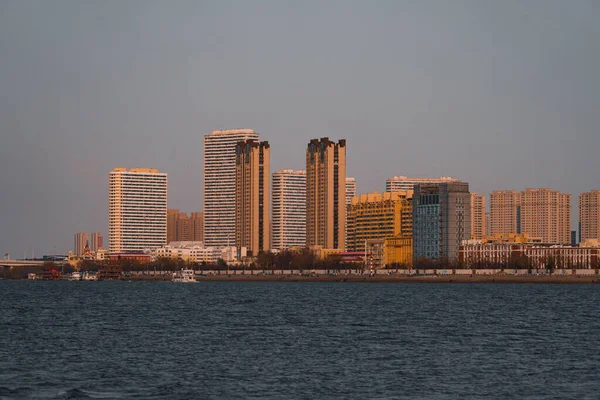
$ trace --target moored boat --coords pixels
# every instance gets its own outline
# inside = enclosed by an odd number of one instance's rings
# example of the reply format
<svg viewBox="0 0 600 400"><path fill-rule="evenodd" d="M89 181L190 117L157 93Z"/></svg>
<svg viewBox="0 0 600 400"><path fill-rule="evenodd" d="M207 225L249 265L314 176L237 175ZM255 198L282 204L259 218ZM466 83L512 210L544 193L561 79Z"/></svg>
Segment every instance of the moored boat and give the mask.
<svg viewBox="0 0 600 400"><path fill-rule="evenodd" d="M89 272L90 271L85 271L82 276L81 279L87 281L93 281L97 280L97 274Z"/></svg>
<svg viewBox="0 0 600 400"><path fill-rule="evenodd" d="M181 270L174 273L172 281L175 282L196 282L196 280L194 274L194 270L190 269L181 269Z"/></svg>
<svg viewBox="0 0 600 400"><path fill-rule="evenodd" d="M81 273L77 271L74 271L71 275L69 279L71 281L77 281L81 280Z"/></svg>

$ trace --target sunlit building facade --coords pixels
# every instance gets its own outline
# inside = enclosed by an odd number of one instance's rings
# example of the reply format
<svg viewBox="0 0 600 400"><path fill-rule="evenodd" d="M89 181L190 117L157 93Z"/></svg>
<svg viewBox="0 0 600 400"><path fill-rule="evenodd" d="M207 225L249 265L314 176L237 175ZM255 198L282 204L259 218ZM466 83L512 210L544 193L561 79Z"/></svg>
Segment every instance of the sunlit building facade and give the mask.
<svg viewBox="0 0 600 400"><path fill-rule="evenodd" d="M207 246L222 247L233 246L235 241L235 187L236 157L235 150L238 142L249 139L259 140L259 134L251 129L235 129L231 130L216 130L204 137L204 241Z"/></svg>
<svg viewBox="0 0 600 400"><path fill-rule="evenodd" d="M493 191L490 195L490 210L491 234L516 234L525 233L533 237L541 238L544 243L555 244L571 244L571 195L546 188L534 189L529 188L521 192L516 192L512 190L504 191Z"/></svg>
<svg viewBox="0 0 600 400"><path fill-rule="evenodd" d="M314 139L309 142L306 153L306 183L307 187L306 200L306 246L321 246L327 249L343 249L345 245L345 220L346 214L345 210L346 194L345 189L346 167L346 139L341 139L337 144L326 137L319 139Z"/></svg>
<svg viewBox="0 0 600 400"><path fill-rule="evenodd" d="M103 233L101 232L94 232L92 233L91 234L91 239L90 248L92 252L96 252L100 249L104 247L103 244Z"/></svg>
<svg viewBox="0 0 600 400"><path fill-rule="evenodd" d="M87 245L89 245L89 234L86 232L79 232L74 235L74 254L78 256L82 256L84 253L86 244Z"/></svg>
<svg viewBox="0 0 600 400"><path fill-rule="evenodd" d="M381 243L383 264L387 265L396 264L410 265L412 261L412 190L410 191L399 191L379 193L375 192L354 197L347 209L347 231L346 252L370 252L377 247L369 244Z"/></svg>
<svg viewBox="0 0 600 400"><path fill-rule="evenodd" d="M459 180L455 178L451 177L427 178L413 178L405 176L395 176L386 180L386 191L414 191L414 186L418 184L432 184L441 183L458 182Z"/></svg>
<svg viewBox="0 0 600 400"><path fill-rule="evenodd" d="M268 141L260 142L251 139L238 142L235 151L236 157L235 190L235 247L246 248L249 256L256 256L261 252L268 252L270 248L270 148Z"/></svg>
<svg viewBox="0 0 600 400"><path fill-rule="evenodd" d="M595 239L600 240L600 190L592 190L592 191L581 193L578 199L579 240L582 242L591 239Z"/></svg>
<svg viewBox="0 0 600 400"><path fill-rule="evenodd" d="M109 175L109 253L129 253L140 252L146 249L156 248L166 245L167 239L167 174L151 168L133 168L129 170L125 168L115 168Z"/></svg>
<svg viewBox="0 0 600 400"><path fill-rule="evenodd" d="M284 169L274 173L272 177L272 249L282 250L297 247L304 247L306 244L306 172L302 170L295 171L290 169Z"/></svg>
<svg viewBox="0 0 600 400"><path fill-rule="evenodd" d="M356 182L355 178L351 177L346 177L345 184L346 197L345 198L346 205L347 207L350 203L351 205L352 200L357 194L357 189Z"/></svg>
<svg viewBox="0 0 600 400"><path fill-rule="evenodd" d="M471 239L481 239L485 235L486 229L486 214L485 195L483 195L472 192L471 195Z"/></svg>
<svg viewBox="0 0 600 400"><path fill-rule="evenodd" d="M451 183L425 184L416 184L413 199L413 260L417 261L422 258L453 261L458 259L458 252L461 241L470 239L471 196L468 183L462 182L453 182Z"/></svg>

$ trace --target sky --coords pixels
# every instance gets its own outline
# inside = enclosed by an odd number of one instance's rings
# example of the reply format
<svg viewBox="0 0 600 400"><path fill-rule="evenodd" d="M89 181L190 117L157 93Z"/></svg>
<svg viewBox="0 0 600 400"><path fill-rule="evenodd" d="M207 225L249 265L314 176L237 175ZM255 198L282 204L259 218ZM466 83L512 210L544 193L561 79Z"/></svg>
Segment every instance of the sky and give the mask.
<svg viewBox="0 0 600 400"><path fill-rule="evenodd" d="M0 252L16 257L69 252L75 232L103 231L107 243L108 209L108 172L115 166L156 168L169 174L169 207L191 212L203 209L203 136L216 129L252 128L271 144L271 169L304 169L306 144L313 138L347 139L347 175L355 177L359 193L385 190L385 180L396 175L419 177L453 176L469 183L472 191L488 194L491 190L547 187L573 194L573 223L576 227L577 195L600 187L600 23L600 2L579 0L367 1L84 1L0 0Z"/></svg>

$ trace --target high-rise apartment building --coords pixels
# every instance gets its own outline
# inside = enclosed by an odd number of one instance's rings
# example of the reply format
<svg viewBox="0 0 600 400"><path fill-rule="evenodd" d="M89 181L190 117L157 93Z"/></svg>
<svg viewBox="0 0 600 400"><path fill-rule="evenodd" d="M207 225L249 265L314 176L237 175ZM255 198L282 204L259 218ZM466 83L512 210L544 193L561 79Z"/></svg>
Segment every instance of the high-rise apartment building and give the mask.
<svg viewBox="0 0 600 400"><path fill-rule="evenodd" d="M532 237L541 239L544 243L555 244L569 244L571 240L570 236L571 228L571 195L544 188L539 189L527 189L521 192L509 191L493 191L490 196L490 210L491 234L527 234Z"/></svg>
<svg viewBox="0 0 600 400"><path fill-rule="evenodd" d="M571 194L563 193L545 188L539 189L527 189L522 193L521 200L521 229L522 233L526 233L530 235L528 236L541 238L545 243L560 244L570 244L571 240Z"/></svg>
<svg viewBox="0 0 600 400"><path fill-rule="evenodd" d="M239 248L246 247L248 256L256 256L262 251L267 253L270 249L270 147L269 142L259 142L255 140L250 139L238 142L235 148L235 244Z"/></svg>
<svg viewBox="0 0 600 400"><path fill-rule="evenodd" d="M486 230L486 225L485 227L486 220L485 215L486 217L485 195L483 195L472 192L471 195L471 239L481 240L485 234Z"/></svg>
<svg viewBox="0 0 600 400"><path fill-rule="evenodd" d="M356 196L357 190L356 181L354 177L346 177L345 184L345 194L346 192L345 202L346 206L350 205L352 203L352 199Z"/></svg>
<svg viewBox="0 0 600 400"><path fill-rule="evenodd" d="M413 258L416 262L423 257L434 260L447 260L452 261L458 258L461 242L470 238L471 197L468 183L462 182L454 182L450 183L424 184L416 184L413 199Z"/></svg>
<svg viewBox="0 0 600 400"><path fill-rule="evenodd" d="M491 213L486 211L485 216L484 235L487 236L491 236Z"/></svg>
<svg viewBox="0 0 600 400"><path fill-rule="evenodd" d="M235 129L233 130L217 130L204 137L204 239L206 247L222 247L233 246L235 238L235 198L236 146L239 141L250 139L259 140L259 134L250 129Z"/></svg>
<svg viewBox="0 0 600 400"><path fill-rule="evenodd" d="M458 182L458 179L450 177L428 178L411 178L404 176L395 176L386 180L386 191L403 191L414 190L414 186L418 184L428 184L443 183Z"/></svg>
<svg viewBox="0 0 600 400"><path fill-rule="evenodd" d="M294 171L290 169L284 169L274 173L272 177L272 248L279 250L288 249L294 247L304 247L306 244L306 172L302 170Z"/></svg>
<svg viewBox="0 0 600 400"><path fill-rule="evenodd" d="M592 191L581 193L578 199L578 209L579 241L583 242L584 240L595 239L600 240L600 190L592 190Z"/></svg>
<svg viewBox="0 0 600 400"><path fill-rule="evenodd" d="M195 212L191 213L191 217L186 213L182 212L178 209L169 209L167 212L167 244L173 242L192 241L203 242L203 212Z"/></svg>
<svg viewBox="0 0 600 400"><path fill-rule="evenodd" d="M99 249L103 248L103 233L101 232L93 232L91 235L91 243L90 248L92 252L95 252Z"/></svg>
<svg viewBox="0 0 600 400"><path fill-rule="evenodd" d="M125 168L115 168L109 175L109 253L128 253L139 252L148 248L157 248L165 245L167 240L167 173L159 173L157 169L141 168L133 168L129 170Z"/></svg>
<svg viewBox="0 0 600 400"><path fill-rule="evenodd" d="M306 184L307 188L306 199L306 226L307 246L321 246L327 249L343 249L345 245L345 189L346 167L346 139L341 139L337 144L325 137L320 139L314 139L309 142L306 154Z"/></svg>
<svg viewBox="0 0 600 400"><path fill-rule="evenodd" d="M506 190L504 191L492 191L490 195L490 231L491 235L504 234L521 234L521 192L517 192L513 190Z"/></svg>
<svg viewBox="0 0 600 400"><path fill-rule="evenodd" d="M84 232L79 232L74 235L74 254L80 256L84 254L84 250L86 245L89 245L89 234Z"/></svg>
<svg viewBox="0 0 600 400"><path fill-rule="evenodd" d="M178 241L191 241L191 220L187 213L179 213L176 226L177 230L176 235Z"/></svg>
<svg viewBox="0 0 600 400"><path fill-rule="evenodd" d="M191 214L190 231L191 241L200 242L204 242L204 212L192 212Z"/></svg>
<svg viewBox="0 0 600 400"><path fill-rule="evenodd" d="M345 184L345 202L346 212L345 239L345 243L347 243L348 235L348 217L347 212L348 206L352 203L352 199L356 196L357 191L356 186L356 182L355 178L351 177L346 177Z"/></svg>
<svg viewBox="0 0 600 400"><path fill-rule="evenodd" d="M180 213L180 209L167 209L167 244L178 240L177 235L177 221Z"/></svg>

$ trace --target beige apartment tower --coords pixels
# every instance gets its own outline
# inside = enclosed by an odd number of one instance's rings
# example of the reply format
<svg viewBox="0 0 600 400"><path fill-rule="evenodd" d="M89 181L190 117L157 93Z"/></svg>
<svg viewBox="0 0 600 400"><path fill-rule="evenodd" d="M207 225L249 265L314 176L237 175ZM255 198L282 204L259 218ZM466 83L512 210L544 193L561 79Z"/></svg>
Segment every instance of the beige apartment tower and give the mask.
<svg viewBox="0 0 600 400"><path fill-rule="evenodd" d="M582 242L586 240L593 239L600 240L600 190L592 190L592 191L581 193L578 200L579 205L578 212L580 241Z"/></svg>
<svg viewBox="0 0 600 400"><path fill-rule="evenodd" d="M485 223L486 225L486 216L485 195L478 194L471 191L471 239L481 240L485 234L486 230Z"/></svg>
<svg viewBox="0 0 600 400"><path fill-rule="evenodd" d="M527 189L522 193L521 202L521 233L527 233L531 237L541 238L545 243L560 244L571 244L571 194L563 193L545 188L540 189Z"/></svg>
<svg viewBox="0 0 600 400"><path fill-rule="evenodd" d="M103 233L101 232L95 232L91 233L91 239L90 248L92 252L96 252L99 249L103 248Z"/></svg>
<svg viewBox="0 0 600 400"><path fill-rule="evenodd" d="M129 170L119 167L109 173L109 250L111 254L118 253L135 253L164 246L167 241L167 174L151 168L133 168Z"/></svg>
<svg viewBox="0 0 600 400"><path fill-rule="evenodd" d="M503 191L492 191L490 195L490 228L489 230L491 235L506 234L514 234L521 233L521 192L517 192L513 190L507 190Z"/></svg>
<svg viewBox="0 0 600 400"><path fill-rule="evenodd" d="M185 241L198 241L203 242L204 238L203 231L203 212L192 212L191 217L186 213L182 212L178 209L169 209L167 212L167 243Z"/></svg>
<svg viewBox="0 0 600 400"><path fill-rule="evenodd" d="M190 228L190 218L187 214L182 212L178 209L168 209L167 212L167 244L176 241L191 241Z"/></svg>
<svg viewBox="0 0 600 400"><path fill-rule="evenodd" d="M190 220L190 240L197 242L204 242L204 212L192 212Z"/></svg>
<svg viewBox="0 0 600 400"><path fill-rule="evenodd" d="M270 249L270 147L269 142L259 142L255 140L250 139L238 142L235 148L235 241L236 247L246 247L248 256L256 256L262 251L267 253Z"/></svg>
<svg viewBox="0 0 600 400"><path fill-rule="evenodd" d="M84 254L84 250L86 245L89 245L89 234L85 232L79 232L74 235L74 254L79 256Z"/></svg>
<svg viewBox="0 0 600 400"><path fill-rule="evenodd" d="M509 191L493 191L490 196L490 210L491 234L527 234L531 237L541 239L544 243L553 244L571 244L571 195L546 188L539 189L527 189L521 192Z"/></svg>
<svg viewBox="0 0 600 400"><path fill-rule="evenodd" d="M178 240L177 237L177 222L180 213L179 209L167 209L167 244Z"/></svg>
<svg viewBox="0 0 600 400"><path fill-rule="evenodd" d="M335 143L326 138L314 139L309 142L306 154L306 183L307 187L306 200L306 242L307 246L321 246L327 249L345 249L345 222L346 214L345 210L346 194L346 140L342 139Z"/></svg>

